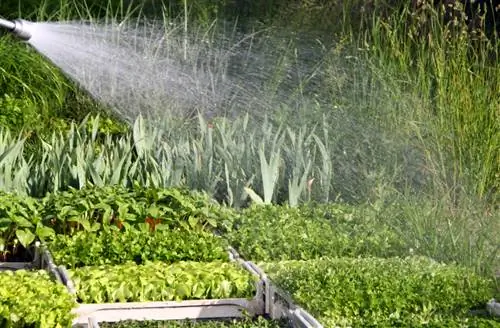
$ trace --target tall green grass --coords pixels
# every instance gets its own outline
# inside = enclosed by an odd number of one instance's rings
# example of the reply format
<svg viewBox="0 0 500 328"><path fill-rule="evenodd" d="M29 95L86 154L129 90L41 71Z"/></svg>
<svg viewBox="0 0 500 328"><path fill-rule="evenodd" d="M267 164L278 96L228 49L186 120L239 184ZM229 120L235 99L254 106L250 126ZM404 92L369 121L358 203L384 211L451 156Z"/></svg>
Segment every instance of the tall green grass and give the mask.
<svg viewBox="0 0 500 328"><path fill-rule="evenodd" d="M445 24L439 11L427 5L417 14L406 10L385 20L374 18L373 25L363 39L370 60L375 70L396 89L403 90L407 98L416 100L412 109L404 113L394 111L394 122L402 121L409 137L412 134L426 154L426 169L432 172L437 194L448 193L453 201L460 201L459 195L465 192L493 202L498 202L500 155L500 96L500 47L495 38L489 39L483 34L469 31L463 16Z"/></svg>
<svg viewBox="0 0 500 328"><path fill-rule="evenodd" d="M2 109L0 113L0 126L6 127L17 132L23 130L28 136L50 135L52 130L67 130L73 121L80 122L90 113L99 114L115 121L119 119L104 106L95 101L48 60L25 43L21 42L8 34L0 34L0 91L0 105ZM105 3L97 1L81 1L65 0L61 1L41 0L33 2L4 1L0 6L2 17L11 18L22 18L36 22L45 21L91 20L100 18L109 19L116 19L120 17L130 17L132 12L140 12L140 6L128 4L122 1L112 1ZM109 126L110 130L124 130L124 125Z"/></svg>
<svg viewBox="0 0 500 328"><path fill-rule="evenodd" d="M498 231L500 171L500 47L497 36L488 37L480 30L471 31L465 23L465 16L458 16L450 22L445 22L439 9L424 5L420 12L412 12L408 6L402 12L384 17L374 12L371 24L355 43L364 53L371 71L382 83L385 93L391 95L380 103L383 107L376 112L384 114L383 126L385 130L407 141L420 156L413 162L420 172L417 179L425 182L425 187L416 193L398 190L392 202L374 202L380 208L399 206L401 215L400 227L408 240L414 240L416 248L425 249L424 253L434 258L446 261L455 261L478 269L490 264L489 274L500 269L500 254L498 234L490 231ZM391 188L395 185L388 184L383 195L392 195ZM474 250L482 249L473 256ZM368 94L377 95L378 91ZM388 210L388 215L395 214Z"/></svg>
<svg viewBox="0 0 500 328"><path fill-rule="evenodd" d="M12 40L9 36L0 37L0 50L2 54L0 58L0 88L1 92L0 96L2 124L18 130L25 126L36 126L41 121L46 121L58 116L58 110L62 107L68 91L67 83L60 72L48 63L38 54L16 40Z"/></svg>

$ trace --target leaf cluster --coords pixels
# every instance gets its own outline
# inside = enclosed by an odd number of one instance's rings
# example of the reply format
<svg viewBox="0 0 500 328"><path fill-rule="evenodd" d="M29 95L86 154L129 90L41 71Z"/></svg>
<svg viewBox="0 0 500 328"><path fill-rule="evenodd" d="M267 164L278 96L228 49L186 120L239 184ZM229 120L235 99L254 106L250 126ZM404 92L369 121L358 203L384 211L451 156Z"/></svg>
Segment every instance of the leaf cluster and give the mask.
<svg viewBox="0 0 500 328"><path fill-rule="evenodd" d="M76 304L74 298L69 294L64 286L51 280L47 272L43 271L33 271L20 270L16 271L4 271L0 272L0 326L15 328L19 327L56 328L71 327L74 316L71 311Z"/></svg>
<svg viewBox="0 0 500 328"><path fill-rule="evenodd" d="M384 259L376 258L351 258L323 259L304 261L286 261L278 263L261 263L264 269L278 285L289 292L295 300L323 322L325 326L339 325L344 326L411 327L426 325L439 326L445 323L457 326L475 322L485 322L495 324L492 320L477 318L467 318L468 311L476 307L482 307L492 296L492 281L477 275L466 269L458 266L441 264L424 257L410 257L405 259L397 258Z"/></svg>
<svg viewBox="0 0 500 328"><path fill-rule="evenodd" d="M24 195L7 193L0 193L0 251L2 255L17 242L27 249L37 239L48 243L58 234L64 234L71 235L79 231L95 232L111 226L117 226L126 230L145 224L152 230L161 229L179 229L190 231L213 228L218 224L210 210L210 202L202 194L195 194L182 189L161 189L134 187L129 189L118 186L109 186L101 188L89 187L76 190L50 194L42 199L32 198Z"/></svg>
<svg viewBox="0 0 500 328"><path fill-rule="evenodd" d="M57 235L53 241L48 245L54 259L57 264L72 268L76 267L109 264L120 264L130 261L141 263L147 261L160 261L169 263L180 261L191 261L208 262L217 260L228 261L228 256L226 242L221 238L209 232L201 230L197 231L193 230L189 231L181 229L170 230L160 229L151 232L144 224L143 229L130 229L121 231L117 228L111 229L105 229L97 233L88 233L82 230L72 236L64 235Z"/></svg>
<svg viewBox="0 0 500 328"><path fill-rule="evenodd" d="M224 235L232 246L236 248L247 259L260 261L291 260L304 260L317 258L325 256L336 257L378 256L383 257L398 256L408 252L404 242L398 234L387 224L377 219L374 215L370 215L360 207L356 208L342 205L304 205L299 207L277 206L255 206L233 213L232 217L224 213L225 221L223 219Z"/></svg>
<svg viewBox="0 0 500 328"><path fill-rule="evenodd" d="M127 302L164 301L195 299L239 298L252 298L255 293L255 278L251 274L235 264L219 261L213 261L208 263L192 262L178 262L171 264L159 262L147 262L142 265L138 265L132 262L119 265L105 265L90 267L90 266L69 270L69 274L75 285L79 302L88 303Z"/></svg>
<svg viewBox="0 0 500 328"><path fill-rule="evenodd" d="M0 193L0 254L4 259L8 257L9 253L14 251L18 244L26 248L34 241L37 236L43 240L53 235L55 230L44 225L40 208L40 203L35 199L19 195L7 193Z"/></svg>
<svg viewBox="0 0 500 328"><path fill-rule="evenodd" d="M144 188L137 186L133 188L126 188L119 186L108 186L99 188L91 187L50 194L43 200L44 218L53 224L57 233L71 234L82 229L87 232L99 230L102 225L115 225L127 227L145 222L147 218L153 219L169 228L176 228L181 227L189 230L200 227L205 228L215 227L217 223L208 211L208 201L204 196L195 194L183 189L172 188L168 189Z"/></svg>

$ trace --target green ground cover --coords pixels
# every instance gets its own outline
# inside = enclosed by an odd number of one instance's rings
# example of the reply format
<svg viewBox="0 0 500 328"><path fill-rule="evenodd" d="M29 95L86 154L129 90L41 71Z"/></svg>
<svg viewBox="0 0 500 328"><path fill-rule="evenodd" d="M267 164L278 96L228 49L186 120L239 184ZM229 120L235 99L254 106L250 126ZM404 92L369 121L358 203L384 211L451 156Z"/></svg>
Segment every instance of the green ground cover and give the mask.
<svg viewBox="0 0 500 328"><path fill-rule="evenodd" d="M53 224L48 246L53 252L56 263L67 266L76 289L76 296L80 302L89 303L175 300L238 297L250 298L255 295L255 277L234 263L228 262L226 246L233 245L248 259L257 261L276 284L290 293L293 299L313 314L327 327L334 324L345 325L419 326L427 323L431 326L447 325L452 326L495 327L499 321L492 318L469 316L469 311L484 309L485 303L493 297L497 288L491 276L481 276L465 266L440 263L425 257L405 257L402 236L388 227L378 227L361 207L342 205L301 206L292 208L285 206L255 206L238 211L215 205L205 198L173 189L159 190L139 188L135 190L87 188L52 196L41 200L9 196L12 223L9 232L12 236L25 236L18 231L27 231L15 223L34 224L41 216ZM149 221L130 215L128 225L116 224L129 212L115 210L113 204L120 204L125 199L130 208L142 204L142 212L156 206L155 216ZM32 231L34 239L38 239L46 229L40 226ZM75 201L74 195L87 195L79 198L85 206ZM107 192L108 198L92 198ZM214 228L223 236L214 236ZM211 225L200 224L214 219ZM71 222L78 224L64 229ZM46 216L35 213L53 213ZM115 221L105 219L115 217Z"/></svg>
<svg viewBox="0 0 500 328"><path fill-rule="evenodd" d="M0 271L0 325L3 327L38 327L42 328L57 327L70 327L74 316L71 311L75 304L74 297L69 294L64 286L53 281L45 271L33 271L19 270L14 273L10 271Z"/></svg>
<svg viewBox="0 0 500 328"><path fill-rule="evenodd" d="M262 267L279 286L289 292L295 300L313 314L327 327L377 326L386 327L429 326L433 327L444 326L494 327L499 325L500 321L492 318L467 317L471 308L484 308L483 304L491 297L491 280L485 279L464 268L440 264L427 258L414 257L405 259L397 258L388 259L372 258L328 258L304 261L284 261L277 263L261 263Z"/></svg>

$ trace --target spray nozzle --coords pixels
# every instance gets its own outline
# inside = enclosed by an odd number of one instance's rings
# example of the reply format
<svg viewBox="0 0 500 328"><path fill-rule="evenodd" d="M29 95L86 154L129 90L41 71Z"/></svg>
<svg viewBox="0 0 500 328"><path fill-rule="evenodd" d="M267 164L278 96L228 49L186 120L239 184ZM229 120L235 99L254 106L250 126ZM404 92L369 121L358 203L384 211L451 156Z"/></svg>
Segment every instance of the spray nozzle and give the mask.
<svg viewBox="0 0 500 328"><path fill-rule="evenodd" d="M27 41L31 38L32 34L29 27L30 23L30 22L21 19L17 19L13 21L7 20L0 18L0 27L6 28L8 30L16 36L23 40L23 41Z"/></svg>

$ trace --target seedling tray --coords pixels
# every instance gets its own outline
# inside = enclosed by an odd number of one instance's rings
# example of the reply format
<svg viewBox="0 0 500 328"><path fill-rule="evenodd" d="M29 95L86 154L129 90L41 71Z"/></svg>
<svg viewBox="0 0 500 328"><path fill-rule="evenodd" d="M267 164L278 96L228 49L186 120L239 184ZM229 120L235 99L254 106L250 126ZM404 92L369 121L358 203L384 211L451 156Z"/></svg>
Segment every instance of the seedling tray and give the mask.
<svg viewBox="0 0 500 328"><path fill-rule="evenodd" d="M259 274L259 278L263 281L265 287L264 290L264 312L272 319L279 319L284 317L289 319L293 327L302 328L323 328L323 325L316 320L309 312L294 303L291 296L286 292L272 283L272 282L262 269L252 262L247 261L247 264L251 266L253 270Z"/></svg>
<svg viewBox="0 0 500 328"><path fill-rule="evenodd" d="M274 285L262 269L252 262L244 260L234 249L229 247L229 258L260 279L256 283L256 293L252 299L241 298L214 299L156 302L143 302L109 303L92 304L78 303L78 307L72 311L76 314L76 318L73 322L73 327L86 327L95 328L99 327L99 322L116 322L126 320L159 320L163 321L170 320L201 319L243 318L244 316L267 315L273 320L287 318L293 327L300 328L324 328L309 312L295 304L290 296L286 292ZM55 266L50 253L46 247L41 247L39 260L40 266L52 272L61 283L65 285L70 293L76 294L75 288L64 266Z"/></svg>
<svg viewBox="0 0 500 328"><path fill-rule="evenodd" d="M169 320L202 319L241 318L247 315L262 315L264 310L264 285L263 281L259 279L256 283L256 292L254 297L250 299L241 298L214 299L156 302L142 302L108 303L93 304L79 303L77 308L74 311L77 317L73 322L73 327L95 327L98 322L115 322L125 320ZM75 294L76 290L64 266L59 266L57 269L61 281L67 288L70 293ZM260 276L258 272L254 271L255 267L240 259L234 259L230 253L231 260L235 261L252 274L258 277Z"/></svg>
<svg viewBox="0 0 500 328"><path fill-rule="evenodd" d="M242 260L233 249L231 258L240 262L247 270L259 276L258 294L260 298L260 303L255 298L250 301L243 299L229 299L194 301L170 302L131 303L97 304L82 304L78 310L79 320L76 325L92 328L99 328L99 322L116 322L122 320L170 320L238 318L243 317L244 313L256 315L267 314L272 320L287 318L293 328L324 328L321 324L308 312L294 303L288 294L273 284L259 267L251 262Z"/></svg>
<svg viewBox="0 0 500 328"><path fill-rule="evenodd" d="M74 321L74 325L81 326L87 323L89 327L96 327L96 322L115 322L123 320L170 320L203 319L242 318L245 313L253 315L260 314L260 308L255 306L255 300L233 299L217 299L215 300L191 300L179 302L172 301L166 302L109 303L107 304L81 304L76 311L78 318Z"/></svg>

